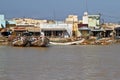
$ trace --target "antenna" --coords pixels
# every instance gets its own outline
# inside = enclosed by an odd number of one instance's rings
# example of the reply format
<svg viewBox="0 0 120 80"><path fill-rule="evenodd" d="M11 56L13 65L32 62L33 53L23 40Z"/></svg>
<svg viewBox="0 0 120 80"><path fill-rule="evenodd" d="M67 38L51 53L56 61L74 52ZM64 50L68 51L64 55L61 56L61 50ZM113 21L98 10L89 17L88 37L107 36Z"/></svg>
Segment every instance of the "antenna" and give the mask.
<svg viewBox="0 0 120 80"><path fill-rule="evenodd" d="M56 13L54 8L53 15L54 20L56 20Z"/></svg>
<svg viewBox="0 0 120 80"><path fill-rule="evenodd" d="M85 0L86 10L88 13L88 5L87 0Z"/></svg>

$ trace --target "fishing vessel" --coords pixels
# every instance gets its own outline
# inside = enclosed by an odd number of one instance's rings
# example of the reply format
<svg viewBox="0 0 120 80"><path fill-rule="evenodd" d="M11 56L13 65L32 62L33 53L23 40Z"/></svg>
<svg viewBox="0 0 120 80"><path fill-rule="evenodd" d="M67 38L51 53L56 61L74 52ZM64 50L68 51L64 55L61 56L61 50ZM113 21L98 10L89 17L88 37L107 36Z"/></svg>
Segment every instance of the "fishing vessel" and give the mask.
<svg viewBox="0 0 120 80"><path fill-rule="evenodd" d="M45 36L42 34L39 36L35 36L28 34L30 33L24 33L26 34L22 36L18 36L12 40L12 46L16 46L27 47L32 47L30 46L37 47L47 47L49 44L49 39Z"/></svg>

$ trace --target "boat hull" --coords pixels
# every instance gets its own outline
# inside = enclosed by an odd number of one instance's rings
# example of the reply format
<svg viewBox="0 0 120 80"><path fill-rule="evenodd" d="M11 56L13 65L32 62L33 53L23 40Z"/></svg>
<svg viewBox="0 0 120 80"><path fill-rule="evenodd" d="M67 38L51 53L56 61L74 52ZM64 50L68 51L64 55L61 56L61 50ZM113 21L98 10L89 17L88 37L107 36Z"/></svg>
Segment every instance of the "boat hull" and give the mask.
<svg viewBox="0 0 120 80"><path fill-rule="evenodd" d="M40 39L32 41L30 39L26 40L20 40L14 41L12 42L12 46L25 47L47 47L49 44L49 39L47 38L43 38L45 39Z"/></svg>

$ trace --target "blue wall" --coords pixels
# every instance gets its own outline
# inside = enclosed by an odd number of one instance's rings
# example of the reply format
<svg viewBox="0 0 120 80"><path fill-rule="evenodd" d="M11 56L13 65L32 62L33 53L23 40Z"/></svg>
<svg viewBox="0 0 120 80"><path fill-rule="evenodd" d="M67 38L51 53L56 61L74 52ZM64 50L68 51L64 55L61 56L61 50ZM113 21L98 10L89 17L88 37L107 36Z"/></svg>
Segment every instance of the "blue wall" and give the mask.
<svg viewBox="0 0 120 80"><path fill-rule="evenodd" d="M8 20L7 22L6 20L6 24L17 24L15 23L17 22Z"/></svg>
<svg viewBox="0 0 120 80"><path fill-rule="evenodd" d="M6 22L4 16L5 15L0 15L0 28L6 28Z"/></svg>

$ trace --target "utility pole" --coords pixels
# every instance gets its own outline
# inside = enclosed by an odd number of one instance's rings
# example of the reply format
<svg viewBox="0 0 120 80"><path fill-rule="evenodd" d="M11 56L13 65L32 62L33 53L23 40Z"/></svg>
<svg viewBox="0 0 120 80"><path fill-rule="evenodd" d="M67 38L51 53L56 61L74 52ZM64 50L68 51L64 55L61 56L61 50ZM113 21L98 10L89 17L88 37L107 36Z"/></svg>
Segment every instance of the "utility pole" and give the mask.
<svg viewBox="0 0 120 80"><path fill-rule="evenodd" d="M88 2L89 1L85 0L86 10L88 13Z"/></svg>

